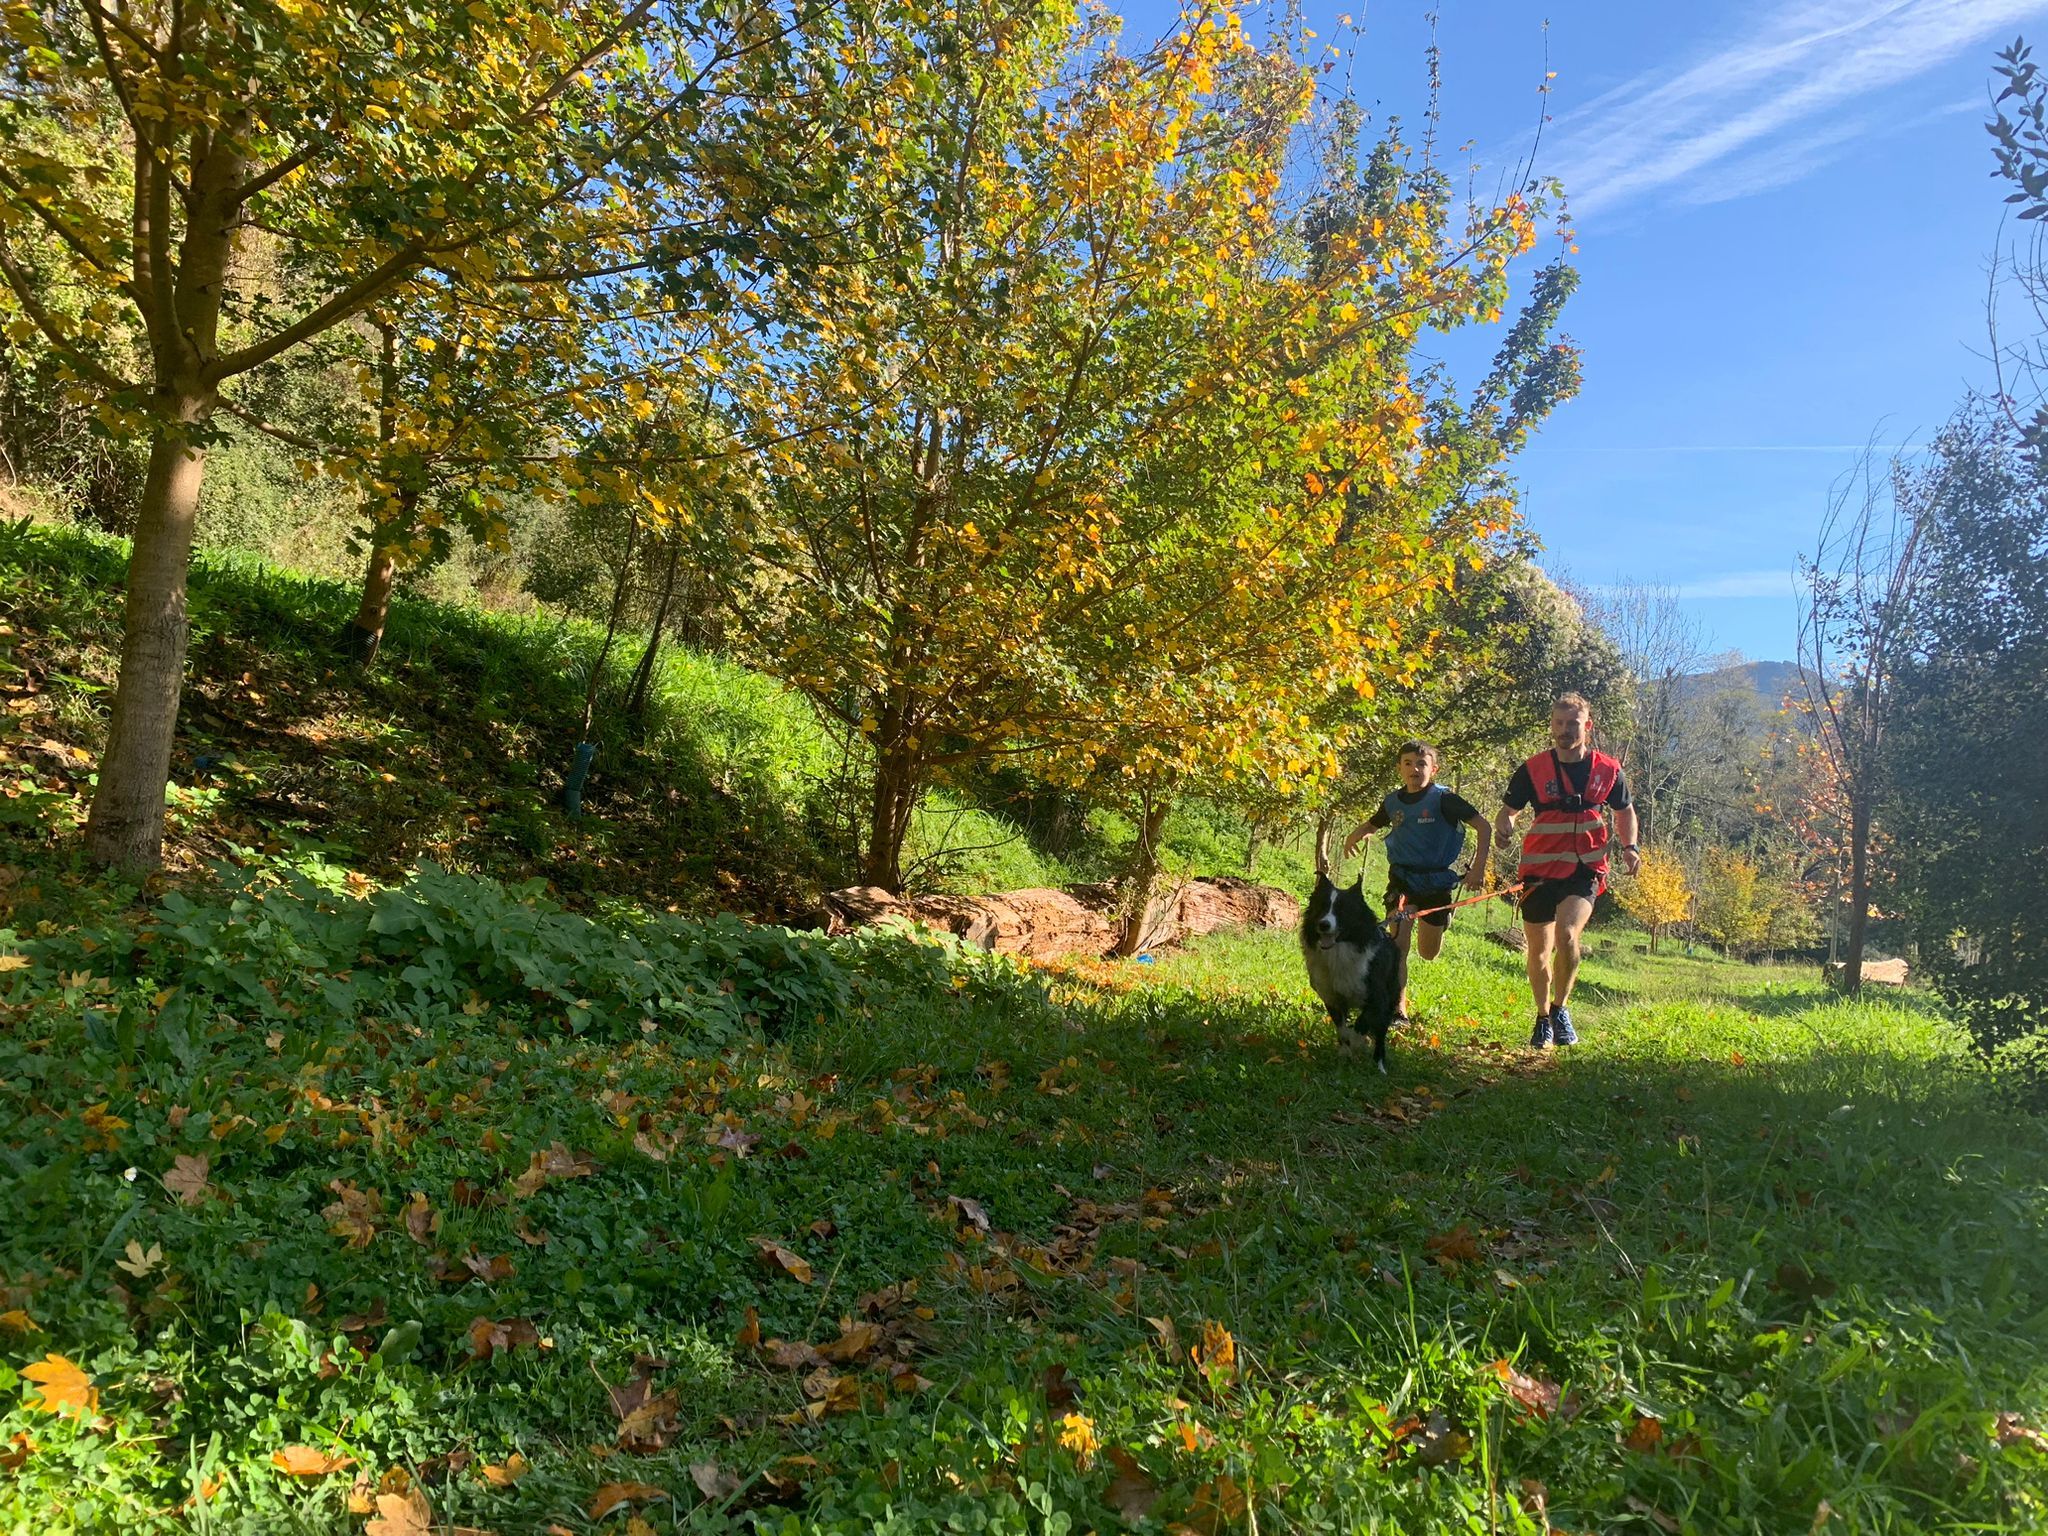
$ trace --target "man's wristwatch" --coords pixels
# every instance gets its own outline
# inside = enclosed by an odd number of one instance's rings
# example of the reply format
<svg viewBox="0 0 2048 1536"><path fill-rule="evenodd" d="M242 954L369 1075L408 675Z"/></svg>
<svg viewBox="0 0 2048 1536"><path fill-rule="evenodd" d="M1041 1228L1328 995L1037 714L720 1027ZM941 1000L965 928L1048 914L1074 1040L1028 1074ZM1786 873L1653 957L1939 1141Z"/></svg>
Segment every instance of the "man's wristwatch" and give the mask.
<svg viewBox="0 0 2048 1536"><path fill-rule="evenodd" d="M1639 852L1639 846L1634 843L1622 845L1622 851L1627 852Z"/></svg>

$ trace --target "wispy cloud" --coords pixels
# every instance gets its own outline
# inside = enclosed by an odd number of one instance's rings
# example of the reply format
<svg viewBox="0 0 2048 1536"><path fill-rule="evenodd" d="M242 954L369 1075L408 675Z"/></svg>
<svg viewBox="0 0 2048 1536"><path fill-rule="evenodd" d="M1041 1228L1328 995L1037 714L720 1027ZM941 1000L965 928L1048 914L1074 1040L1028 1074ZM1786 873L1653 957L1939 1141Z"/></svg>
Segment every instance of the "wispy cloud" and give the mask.
<svg viewBox="0 0 2048 1536"><path fill-rule="evenodd" d="M1546 172L1560 176L1580 216L1659 194L1691 202L1720 201L1796 181L1865 135L1898 130L1904 113L1879 111L1875 98L1965 53L2007 36L2022 20L2048 12L2048 0L1793 0L1788 5L1750 7L1747 26L1689 63L1646 73L1557 118L1544 158Z"/></svg>
<svg viewBox="0 0 2048 1536"><path fill-rule="evenodd" d="M1725 573L1678 584L1674 589L1678 598L1691 600L1732 598L1789 597L1795 592L1795 574L1788 570L1761 570Z"/></svg>

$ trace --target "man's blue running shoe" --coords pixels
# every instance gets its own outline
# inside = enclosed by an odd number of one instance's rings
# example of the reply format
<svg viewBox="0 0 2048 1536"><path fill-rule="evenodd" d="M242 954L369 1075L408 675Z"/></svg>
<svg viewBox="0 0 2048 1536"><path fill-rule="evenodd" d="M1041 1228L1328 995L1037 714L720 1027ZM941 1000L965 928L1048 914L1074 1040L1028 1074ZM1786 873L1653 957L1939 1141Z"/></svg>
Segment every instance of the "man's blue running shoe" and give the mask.
<svg viewBox="0 0 2048 1536"><path fill-rule="evenodd" d="M1542 1050L1551 1043L1552 1029L1552 1015L1544 1014L1537 1017L1529 1044L1532 1050Z"/></svg>
<svg viewBox="0 0 2048 1536"><path fill-rule="evenodd" d="M1567 1006L1560 1004L1553 1007L1550 1019L1551 1034L1554 1044L1561 1047L1579 1044Z"/></svg>

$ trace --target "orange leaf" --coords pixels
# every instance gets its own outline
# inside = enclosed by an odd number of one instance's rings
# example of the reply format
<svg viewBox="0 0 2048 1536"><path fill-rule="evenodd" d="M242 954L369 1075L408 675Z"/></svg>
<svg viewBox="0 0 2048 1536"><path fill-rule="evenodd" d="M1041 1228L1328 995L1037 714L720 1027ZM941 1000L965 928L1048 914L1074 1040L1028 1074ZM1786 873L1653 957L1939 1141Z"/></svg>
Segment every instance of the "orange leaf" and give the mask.
<svg viewBox="0 0 2048 1536"><path fill-rule="evenodd" d="M1650 1454L1656 1451L1663 1439L1664 1431L1662 1423L1654 1417L1638 1413L1623 1445L1629 1450L1641 1454Z"/></svg>
<svg viewBox="0 0 2048 1536"><path fill-rule="evenodd" d="M515 1452L503 1464L486 1464L479 1469L482 1476L489 1482L498 1487L513 1487L530 1471L530 1464L524 1456Z"/></svg>
<svg viewBox="0 0 2048 1536"><path fill-rule="evenodd" d="M351 1457L330 1455L310 1446L300 1444L283 1447L273 1452L270 1459L273 1465L290 1477L319 1477L354 1466L357 1462Z"/></svg>
<svg viewBox="0 0 2048 1536"><path fill-rule="evenodd" d="M365 1525L365 1536L432 1536L432 1508L424 1492L416 1486L410 1486L400 1492L379 1494L375 1500L376 1516Z"/></svg>
<svg viewBox="0 0 2048 1536"><path fill-rule="evenodd" d="M30 1406L40 1411L72 1416L82 1419L98 1410L98 1391L87 1374L72 1361L55 1353L48 1353L43 1361L24 1367L20 1374L35 1384L35 1397Z"/></svg>
<svg viewBox="0 0 2048 1536"><path fill-rule="evenodd" d="M654 1485L638 1482L613 1482L601 1486L593 1496L587 1507L589 1518L596 1521L622 1506L668 1497L666 1490Z"/></svg>

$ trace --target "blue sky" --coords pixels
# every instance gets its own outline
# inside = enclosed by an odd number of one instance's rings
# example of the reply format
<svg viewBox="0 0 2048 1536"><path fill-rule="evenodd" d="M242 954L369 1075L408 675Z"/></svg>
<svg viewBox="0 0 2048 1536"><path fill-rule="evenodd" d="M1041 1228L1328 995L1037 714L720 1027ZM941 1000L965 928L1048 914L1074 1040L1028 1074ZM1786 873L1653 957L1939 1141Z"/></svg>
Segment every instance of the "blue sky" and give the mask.
<svg viewBox="0 0 2048 1536"><path fill-rule="evenodd" d="M1578 233L1583 284L1566 324L1585 354L1585 389L1548 424L1521 463L1528 521L1546 546L1545 563L1589 587L1634 577L1675 586L1717 647L1771 660L1794 655L1793 573L1837 478L1854 466L1860 444L1924 441L1970 384L1984 382L1986 276L2004 209L1984 128L1994 53L2019 32L2048 43L2048 0L1730 0L1697 6L1560 0L1549 11L1526 0L1440 0L1436 35L1444 51L1443 143L1473 141L1486 181L1530 146L1545 68L1555 71L1537 169L1564 179ZM1414 120L1424 84L1425 3L1304 1L1310 24L1321 29L1345 12L1364 25L1356 77L1367 105ZM1129 6L1132 35L1157 33L1170 14L1150 1ZM1444 354L1467 375L1475 354L1462 343Z"/></svg>

